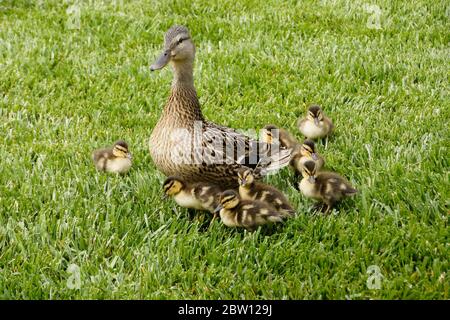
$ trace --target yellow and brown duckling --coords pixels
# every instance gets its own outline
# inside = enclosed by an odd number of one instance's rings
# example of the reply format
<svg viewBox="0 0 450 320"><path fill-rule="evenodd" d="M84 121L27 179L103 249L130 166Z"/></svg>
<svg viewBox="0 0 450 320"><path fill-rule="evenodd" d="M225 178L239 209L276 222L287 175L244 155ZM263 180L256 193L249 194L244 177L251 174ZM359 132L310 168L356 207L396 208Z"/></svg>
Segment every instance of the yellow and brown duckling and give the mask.
<svg viewBox="0 0 450 320"><path fill-rule="evenodd" d="M248 200L242 200L238 193L233 190L227 190L221 194L218 207L216 208L215 212L219 212L222 222L229 227L242 227L249 231L254 231L259 226L270 223L275 223L284 221L282 215L271 206L264 202Z"/></svg>
<svg viewBox="0 0 450 320"><path fill-rule="evenodd" d="M294 154L296 150L299 146L297 139L288 131L282 128L280 128L272 124L268 124L263 128L262 141L269 144L274 144L279 143L283 147L287 149L292 149Z"/></svg>
<svg viewBox="0 0 450 320"><path fill-rule="evenodd" d="M330 118L326 117L320 106L314 105L309 108L306 117L298 120L297 125L301 133L306 137L310 139L315 139L322 138L329 135L333 131L334 126Z"/></svg>
<svg viewBox="0 0 450 320"><path fill-rule="evenodd" d="M128 145L125 141L119 140L110 148L100 149L94 151L92 155L93 160L97 170L107 172L124 174L131 168L132 162L132 156L128 149Z"/></svg>
<svg viewBox="0 0 450 320"><path fill-rule="evenodd" d="M172 176L166 179L163 184L163 188L165 196L173 197L176 203L185 208L208 211L214 214L214 211L219 204L219 198L222 191L218 186L213 184L200 182L192 183L187 182L180 177Z"/></svg>
<svg viewBox="0 0 450 320"><path fill-rule="evenodd" d="M345 197L351 196L356 194L357 190L352 186L348 180L336 173L332 172L318 172L316 169L316 163L313 161L307 161L303 164L302 173L303 178L298 186L304 196L318 200L326 205L325 213L328 213L336 203Z"/></svg>
<svg viewBox="0 0 450 320"><path fill-rule="evenodd" d="M323 157L319 155L316 149L315 144L312 140L306 139L302 144L300 148L299 147L299 152L295 154L292 160L292 164L295 170L297 175L301 175L303 164L307 161L314 161L316 164L316 171L320 171L324 165L324 161Z"/></svg>
<svg viewBox="0 0 450 320"><path fill-rule="evenodd" d="M287 217L295 215L295 211L292 207L285 195L280 191L273 187L262 182L256 181L252 171L252 169L248 169L242 168L238 173L239 188L239 192L240 196L243 200L254 200L258 201L265 202L274 207L283 217Z"/></svg>

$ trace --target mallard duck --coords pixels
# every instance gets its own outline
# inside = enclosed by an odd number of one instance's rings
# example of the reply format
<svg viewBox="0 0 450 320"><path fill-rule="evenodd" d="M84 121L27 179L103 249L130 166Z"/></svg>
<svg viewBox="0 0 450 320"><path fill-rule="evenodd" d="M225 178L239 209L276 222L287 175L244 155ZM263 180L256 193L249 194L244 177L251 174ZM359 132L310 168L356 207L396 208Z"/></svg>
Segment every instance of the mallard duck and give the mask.
<svg viewBox="0 0 450 320"><path fill-rule="evenodd" d="M183 207L192 209L210 211L208 212L214 213L215 208L219 205L219 199L220 195L223 190L216 185L208 183L196 182L198 183L187 183L182 177L171 176L166 179L163 184L164 195L173 197L177 204Z"/></svg>
<svg viewBox="0 0 450 320"><path fill-rule="evenodd" d="M287 217L295 215L295 211L292 207L288 200L282 192L271 186L261 182L256 181L253 174L252 169L247 169L243 168L238 171L239 187L239 193L240 197L244 200L255 200L259 201L264 202L272 206L285 217Z"/></svg>
<svg viewBox="0 0 450 320"><path fill-rule="evenodd" d="M298 186L304 196L318 200L322 202L326 205L325 213L328 213L338 201L345 197L355 195L357 192L345 178L334 172L318 172L316 169L316 163L313 161L306 161L303 165L302 172L303 178Z"/></svg>
<svg viewBox="0 0 450 320"><path fill-rule="evenodd" d="M107 172L124 174L131 168L132 162L132 156L128 149L128 145L125 141L119 140L112 147L108 148L95 150L92 155L93 160L96 168L100 171L105 171Z"/></svg>
<svg viewBox="0 0 450 320"><path fill-rule="evenodd" d="M258 226L270 223L282 222L284 217L272 207L264 202L248 200L242 200L237 192L233 190L227 190L222 193L219 201L220 203L214 212L219 212L222 222L229 227L243 227L249 231L254 231Z"/></svg>
<svg viewBox="0 0 450 320"><path fill-rule="evenodd" d="M173 71L173 78L170 96L166 104L161 117L153 130L149 142L149 148L151 156L157 168L167 176L178 175L188 181L203 181L216 183L222 186L237 187L237 170L244 166L254 168L258 165L264 166L260 172L265 174L279 169L289 164L291 156L289 149L273 150L270 145L254 140L230 128L215 124L206 120L202 113L193 80L193 67L195 55L195 47L188 29L183 26L173 26L166 32L163 52L150 68L152 71L164 68L167 64L171 64Z"/></svg>
<svg viewBox="0 0 450 320"><path fill-rule="evenodd" d="M332 122L329 118L325 116L320 106L314 105L309 108L306 117L298 120L297 125L301 133L306 137L310 139L315 139L322 138L330 134L334 127Z"/></svg>
<svg viewBox="0 0 450 320"><path fill-rule="evenodd" d="M295 154L292 160L293 167L298 175L301 175L303 164L307 161L314 161L316 164L316 171L320 171L324 165L324 161L323 157L318 154L316 150L315 144L311 139L306 139L299 148L299 152Z"/></svg>

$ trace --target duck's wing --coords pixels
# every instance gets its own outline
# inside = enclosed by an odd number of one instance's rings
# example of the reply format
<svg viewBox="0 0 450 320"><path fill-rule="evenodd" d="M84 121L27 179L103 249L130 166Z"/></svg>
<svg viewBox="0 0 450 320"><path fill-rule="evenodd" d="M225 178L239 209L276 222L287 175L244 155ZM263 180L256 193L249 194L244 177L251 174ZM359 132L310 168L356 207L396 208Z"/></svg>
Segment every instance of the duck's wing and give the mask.
<svg viewBox="0 0 450 320"><path fill-rule="evenodd" d="M206 163L218 162L216 163L236 164L255 169L257 175L265 175L278 170L288 165L291 159L291 149L282 148L280 144L268 144L251 138L228 127L220 126L210 122L206 122L203 131L201 144L204 159Z"/></svg>

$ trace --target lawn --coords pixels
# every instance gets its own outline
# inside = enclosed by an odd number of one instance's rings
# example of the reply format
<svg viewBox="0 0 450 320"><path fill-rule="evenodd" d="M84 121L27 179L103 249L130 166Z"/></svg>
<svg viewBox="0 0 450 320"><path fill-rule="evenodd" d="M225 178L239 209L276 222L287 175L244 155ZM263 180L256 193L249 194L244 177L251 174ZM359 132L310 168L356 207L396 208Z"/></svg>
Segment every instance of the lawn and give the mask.
<svg viewBox="0 0 450 320"><path fill-rule="evenodd" d="M0 299L412 299L449 299L449 231L450 184L449 177L450 115L449 76L450 7L446 1L336 1L250 1L137 1L117 0L53 1L0 0ZM329 168L345 176L359 189L359 195L343 202L330 216L314 213L313 202L300 195L291 182L293 174L287 167L267 180L285 192L298 211L298 215L270 233L264 228L253 233L227 228L216 220L209 228L210 214L193 214L161 198L163 175L156 169L148 152L148 139L168 96L172 75L169 67L151 74L149 67L162 48L164 32L173 24L185 24L190 30L197 47L195 82L206 119L241 130L258 130L270 122L301 136L294 124L312 102L320 104L336 124L335 135L317 144ZM117 139L127 140L135 161L129 174L123 177L97 173L89 156L93 149L110 145Z"/></svg>

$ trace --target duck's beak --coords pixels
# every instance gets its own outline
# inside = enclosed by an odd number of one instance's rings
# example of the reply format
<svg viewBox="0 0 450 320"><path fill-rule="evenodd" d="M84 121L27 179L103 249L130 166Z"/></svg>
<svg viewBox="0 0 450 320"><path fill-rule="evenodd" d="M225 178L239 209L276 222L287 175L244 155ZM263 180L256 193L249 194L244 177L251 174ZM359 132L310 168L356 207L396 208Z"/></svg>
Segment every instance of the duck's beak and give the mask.
<svg viewBox="0 0 450 320"><path fill-rule="evenodd" d="M309 176L308 181L311 183L315 183L315 179L316 180L314 176Z"/></svg>
<svg viewBox="0 0 450 320"><path fill-rule="evenodd" d="M170 50L165 50L157 59L151 66L150 69L152 71L159 70L166 66L170 60Z"/></svg>
<svg viewBox="0 0 450 320"><path fill-rule="evenodd" d="M128 159L132 160L132 154L130 153L128 153L127 156Z"/></svg>
<svg viewBox="0 0 450 320"><path fill-rule="evenodd" d="M318 126L319 126L319 119L318 118L314 118L315 125Z"/></svg>
<svg viewBox="0 0 450 320"><path fill-rule="evenodd" d="M223 206L222 205L218 205L216 209L214 210L214 214L215 214L219 212L223 209Z"/></svg>
<svg viewBox="0 0 450 320"><path fill-rule="evenodd" d="M161 197L162 200L164 200L168 199L168 196L165 192Z"/></svg>
<svg viewBox="0 0 450 320"><path fill-rule="evenodd" d="M246 184L246 180L244 179L239 179L239 184L242 186Z"/></svg>
<svg viewBox="0 0 450 320"><path fill-rule="evenodd" d="M314 161L317 161L318 159L318 157L316 153L312 153L311 156Z"/></svg>

